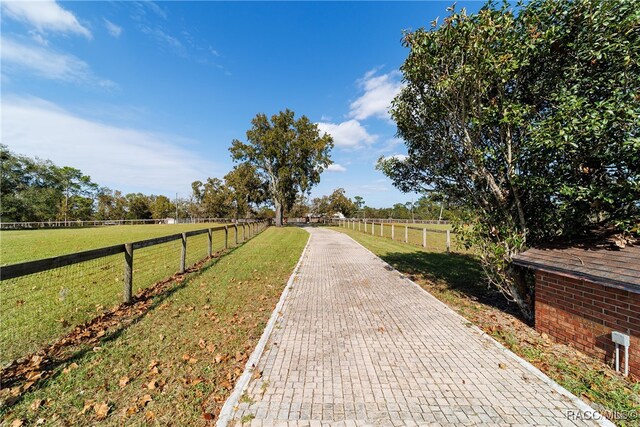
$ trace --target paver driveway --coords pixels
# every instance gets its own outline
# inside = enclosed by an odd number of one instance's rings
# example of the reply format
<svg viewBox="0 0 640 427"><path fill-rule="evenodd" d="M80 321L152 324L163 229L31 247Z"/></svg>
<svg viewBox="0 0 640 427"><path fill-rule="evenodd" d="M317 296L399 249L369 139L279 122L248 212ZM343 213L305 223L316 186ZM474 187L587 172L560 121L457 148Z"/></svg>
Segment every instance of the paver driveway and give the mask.
<svg viewBox="0 0 640 427"><path fill-rule="evenodd" d="M569 421L567 411L580 411L569 397L563 395L478 330L433 297L342 233L322 228L309 228L311 238L300 267L257 368L263 372L261 377L254 376L233 415L234 423L246 422L252 425L416 425L596 425L593 421Z"/></svg>

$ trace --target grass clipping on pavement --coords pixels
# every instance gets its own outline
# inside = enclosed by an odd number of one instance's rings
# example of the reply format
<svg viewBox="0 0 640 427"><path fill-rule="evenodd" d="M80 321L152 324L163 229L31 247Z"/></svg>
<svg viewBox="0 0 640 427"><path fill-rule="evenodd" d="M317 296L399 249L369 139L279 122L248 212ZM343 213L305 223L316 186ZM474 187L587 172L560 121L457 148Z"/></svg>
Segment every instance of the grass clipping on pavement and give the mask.
<svg viewBox="0 0 640 427"><path fill-rule="evenodd" d="M16 403L0 408L0 418L10 425L54 424L62 425L137 425L151 422L166 425L198 425L214 420L241 373L250 354L253 350L308 239L308 232L295 228L270 228L247 243L179 282L174 283L165 294L158 296L147 313L135 322L113 333L108 333L92 346L81 349L64 364L57 367L49 377L24 393Z"/></svg>

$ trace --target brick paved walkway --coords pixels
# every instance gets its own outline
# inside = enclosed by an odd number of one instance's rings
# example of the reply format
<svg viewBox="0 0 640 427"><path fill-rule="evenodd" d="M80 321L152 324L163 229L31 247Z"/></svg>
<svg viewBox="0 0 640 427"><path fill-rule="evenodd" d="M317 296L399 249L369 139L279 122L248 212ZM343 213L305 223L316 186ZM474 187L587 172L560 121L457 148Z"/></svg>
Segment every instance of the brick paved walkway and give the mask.
<svg viewBox="0 0 640 427"><path fill-rule="evenodd" d="M568 421L567 411L578 411L578 407L567 397L562 395L452 311L343 234L323 228L310 228L311 238L308 248L258 367L263 377L253 379L236 409L233 424L244 422L251 425L479 425L597 425L593 422Z"/></svg>

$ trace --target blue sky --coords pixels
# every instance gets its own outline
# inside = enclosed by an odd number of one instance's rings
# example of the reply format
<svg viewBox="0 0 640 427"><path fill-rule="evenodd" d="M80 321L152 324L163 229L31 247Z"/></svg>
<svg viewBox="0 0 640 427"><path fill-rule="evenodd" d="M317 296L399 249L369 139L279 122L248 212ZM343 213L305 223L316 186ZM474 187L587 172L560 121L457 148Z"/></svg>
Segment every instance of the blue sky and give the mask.
<svg viewBox="0 0 640 427"><path fill-rule="evenodd" d="M53 160L56 164L78 167L100 184L123 191L188 196L191 181L223 176L234 166L227 151L233 138L244 140L251 119L259 112L271 115L286 108L305 115L334 137L333 166L323 173L320 185L312 191L312 196L328 194L336 187L344 187L350 197L361 195L369 206L383 207L417 197L398 192L374 166L379 156L404 155L406 151L387 112L389 102L401 87L400 67L408 51L400 45L402 30L428 26L433 19L446 16L450 2L59 2L2 2L1 27L2 141L14 152ZM457 4L476 11L483 3Z"/></svg>

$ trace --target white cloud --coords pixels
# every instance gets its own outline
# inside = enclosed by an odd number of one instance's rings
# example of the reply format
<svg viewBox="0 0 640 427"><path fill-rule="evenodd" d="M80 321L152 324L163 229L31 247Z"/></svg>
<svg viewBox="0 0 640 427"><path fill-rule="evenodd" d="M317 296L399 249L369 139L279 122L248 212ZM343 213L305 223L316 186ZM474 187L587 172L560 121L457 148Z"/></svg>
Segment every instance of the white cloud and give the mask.
<svg viewBox="0 0 640 427"><path fill-rule="evenodd" d="M22 1L2 1L2 8L6 15L14 19L28 24L34 27L41 32L52 31L52 32L71 33L82 35L91 39L91 32L85 27L80 24L75 16L70 12L64 9L53 0L31 1Z"/></svg>
<svg viewBox="0 0 640 427"><path fill-rule="evenodd" d="M191 181L202 180L216 172L217 166L178 146L178 142L185 142L184 138L104 124L77 116L53 104L38 98L2 97L2 129L3 141L13 152L52 160L58 166L66 165L78 168L92 177L94 182L116 189L168 195L178 192L183 194L189 191Z"/></svg>
<svg viewBox="0 0 640 427"><path fill-rule="evenodd" d="M335 163L333 163L326 168L326 171L333 172L345 172L347 169L343 166L339 164Z"/></svg>
<svg viewBox="0 0 640 427"><path fill-rule="evenodd" d="M350 110L349 117L359 120L363 120L372 117L390 120L388 111L391 105L391 102L401 89L403 85L399 78L400 73L396 71L391 72L387 74L376 75L377 70L373 70L366 73L364 77L357 82L364 92L360 97L350 104Z"/></svg>
<svg viewBox="0 0 640 427"><path fill-rule="evenodd" d="M338 124L321 122L317 124L320 131L327 133L333 137L335 146L349 148L357 148L364 144L371 144L377 139L377 135L369 134L365 128L356 120L349 120Z"/></svg>
<svg viewBox="0 0 640 427"><path fill-rule="evenodd" d="M55 52L43 47L27 45L2 36L1 43L1 58L5 71L13 67L21 71L26 70L42 78L67 82L100 86L109 89L118 86L114 83L94 76L88 64L74 56Z"/></svg>
<svg viewBox="0 0 640 427"><path fill-rule="evenodd" d="M122 27L115 24L105 18L104 21L105 27L111 36L116 37L116 38L120 36L122 32Z"/></svg>
<svg viewBox="0 0 640 427"><path fill-rule="evenodd" d="M385 156L384 155L383 160L387 160L393 158L399 161L406 161L404 160L408 159L408 155L402 154L393 154L395 155ZM377 160L376 162L373 164L377 164Z"/></svg>
<svg viewBox="0 0 640 427"><path fill-rule="evenodd" d="M140 30L145 34L155 39L158 44L163 45L167 45L181 52L183 51L183 44L175 37L167 33L162 29L158 27L152 28L147 25L141 25Z"/></svg>

